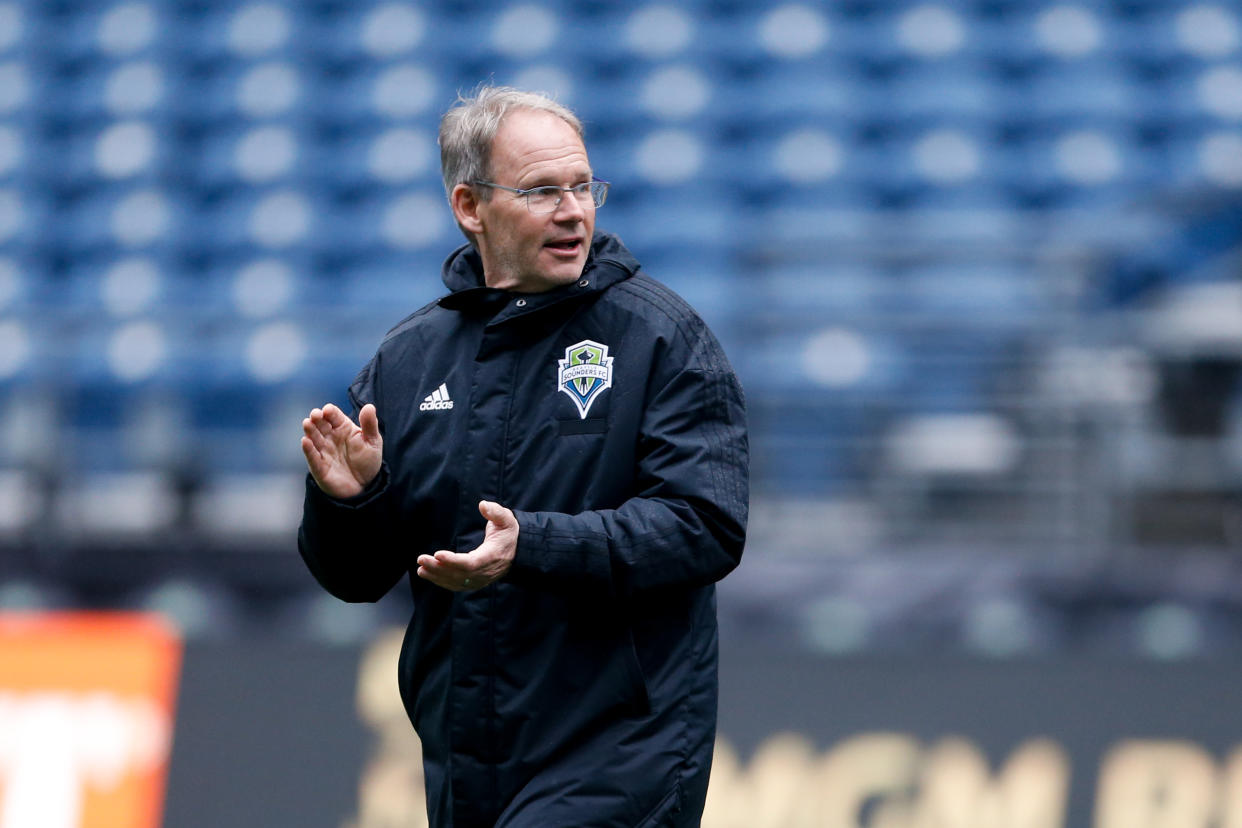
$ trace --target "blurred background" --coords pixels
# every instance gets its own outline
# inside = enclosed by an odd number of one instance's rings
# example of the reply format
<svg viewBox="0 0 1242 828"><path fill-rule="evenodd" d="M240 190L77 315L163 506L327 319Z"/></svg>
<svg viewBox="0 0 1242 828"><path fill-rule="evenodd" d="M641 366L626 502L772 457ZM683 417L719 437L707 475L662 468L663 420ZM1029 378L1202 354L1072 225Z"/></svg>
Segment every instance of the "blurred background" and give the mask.
<svg viewBox="0 0 1242 828"><path fill-rule="evenodd" d="M745 384L752 424L753 516L746 561L719 589L723 641L773 651L831 656L969 656L991 660L1115 656L1160 662L1238 658L1242 648L1242 11L1233 0L972 0L959 2L694 0L680 3L281 0L0 1L0 608L130 608L166 612L190 642L252 639L361 645L409 614L400 590L376 606L346 606L320 592L295 555L304 473L298 425L311 406L337 401L391 324L442 293L439 263L462 240L443 199L435 137L440 113L483 80L550 92L584 118L593 167L614 185L597 223L621 236L651 274L683 294L711 323Z"/></svg>
<svg viewBox="0 0 1242 828"><path fill-rule="evenodd" d="M1242 12L1234 4L1139 0L1065 5L1004 0L936 5L878 0L805 5L715 0L676 4L426 2L40 2L0 2L0 606L152 606L172 611L192 634L229 635L257 627L332 637L365 636L384 612L337 606L306 577L293 549L304 473L298 423L311 406L337 400L390 325L442 292L440 261L460 240L438 183L437 119L458 94L486 80L549 91L583 116L594 167L614 185L598 224L621 235L650 272L686 296L712 324L745 384L753 424L754 520L745 576L728 580L722 610L738 632L836 652L928 646L1003 654L1085 647L1177 655L1242 648L1242 506Z"/></svg>

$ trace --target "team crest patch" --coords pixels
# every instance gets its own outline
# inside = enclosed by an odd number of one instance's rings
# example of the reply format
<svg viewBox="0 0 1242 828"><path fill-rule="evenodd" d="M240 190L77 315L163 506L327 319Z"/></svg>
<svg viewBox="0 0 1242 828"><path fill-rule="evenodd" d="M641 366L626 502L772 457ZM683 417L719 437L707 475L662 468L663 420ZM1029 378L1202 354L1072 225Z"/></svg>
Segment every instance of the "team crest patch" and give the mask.
<svg viewBox="0 0 1242 828"><path fill-rule="evenodd" d="M577 407L581 419L585 419L590 408L600 394L611 386L613 358L608 355L608 346L589 340L585 340L567 348L564 359L559 360L557 388L571 397Z"/></svg>

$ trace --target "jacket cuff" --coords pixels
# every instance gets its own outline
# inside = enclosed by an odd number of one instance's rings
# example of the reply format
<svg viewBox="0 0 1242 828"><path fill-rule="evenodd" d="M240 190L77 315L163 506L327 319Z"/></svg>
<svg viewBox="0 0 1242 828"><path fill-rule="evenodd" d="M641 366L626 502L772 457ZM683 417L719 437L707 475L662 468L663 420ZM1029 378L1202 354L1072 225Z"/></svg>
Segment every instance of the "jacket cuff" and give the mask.
<svg viewBox="0 0 1242 828"><path fill-rule="evenodd" d="M586 530L564 525L555 528L549 523L558 517L572 522L572 518L554 513L513 510L519 529L517 546L506 579L520 585L556 591L567 590L579 592L585 589L611 588L612 575L606 538Z"/></svg>
<svg viewBox="0 0 1242 828"><path fill-rule="evenodd" d="M519 527L518 538L513 559L505 579L523 585L531 585L532 580L537 580L537 570L533 563L537 560L533 547L535 543L532 534L534 528L531 518L531 513L518 510L512 510Z"/></svg>
<svg viewBox="0 0 1242 828"><path fill-rule="evenodd" d="M379 471L376 475L359 494L346 498L337 498L329 495L319 488L312 475L306 474L306 485L309 496L319 501L336 507L348 509L359 509L364 508L372 504L386 492L389 482L389 465L384 460Z"/></svg>

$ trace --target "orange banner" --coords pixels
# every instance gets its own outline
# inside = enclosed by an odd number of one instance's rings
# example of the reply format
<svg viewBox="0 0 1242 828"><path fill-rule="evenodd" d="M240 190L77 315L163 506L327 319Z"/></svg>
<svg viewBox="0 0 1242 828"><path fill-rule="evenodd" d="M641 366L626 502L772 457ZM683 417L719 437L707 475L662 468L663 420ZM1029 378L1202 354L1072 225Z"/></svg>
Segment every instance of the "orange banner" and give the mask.
<svg viewBox="0 0 1242 828"><path fill-rule="evenodd" d="M173 729L173 714L181 654L180 639L168 625L148 615L105 613L43 613L37 614L0 614L0 828L159 828Z"/></svg>

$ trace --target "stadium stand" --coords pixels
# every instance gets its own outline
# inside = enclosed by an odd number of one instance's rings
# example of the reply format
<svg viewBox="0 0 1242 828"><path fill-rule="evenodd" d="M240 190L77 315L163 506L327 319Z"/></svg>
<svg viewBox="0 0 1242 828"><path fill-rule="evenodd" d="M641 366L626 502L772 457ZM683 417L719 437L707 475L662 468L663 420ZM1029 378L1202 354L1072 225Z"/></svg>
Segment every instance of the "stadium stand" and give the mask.
<svg viewBox="0 0 1242 828"><path fill-rule="evenodd" d="M438 294L438 262L461 238L445 210L434 141L437 117L460 91L487 79L551 90L582 113L596 170L614 186L599 223L621 234L648 268L698 306L722 338L747 387L754 432L757 555L786 555L840 574L858 557L918 561L969 577L963 554L1076 577L1089 566L1130 567L1169 547L1225 555L1242 545L1242 401L1235 371L1213 374L1219 387L1186 386L1216 401L1216 430L1189 438L1161 422L1171 403L1158 392L1173 363L1150 320L1193 285L1238 283L1242 258L1242 15L1232 4L1187 0L1062 4L1017 0L952 3L858 0L829 5L722 0L669 4L223 0L29 0L0 3L0 398L15 423L0 444L0 605L77 600L171 607L192 632L236 628L256 577L289 602L280 623L338 632L301 574L271 562L291 555L301 474L296 425L309 405L336 400L389 325ZM1021 647L989 638L994 619L1042 625L1029 647L1064 644L1067 611L1032 576L961 604L951 637L979 650ZM147 551L141 584L122 596L116 578L78 577L67 561L91 559L91 567L128 566L117 540ZM1164 500L1194 497L1205 522L1170 536L1141 520ZM776 505L795 496L839 517L845 543L815 532ZM1209 455L1219 451L1197 482L1150 472L1159 459ZM1242 345L1238 333L1199 343L1195 358L1236 366ZM886 612L884 602L846 603L806 608L814 619ZM1131 647L1143 624L1171 623L1166 612L1099 638ZM847 595L843 574L828 595ZM1194 609L1194 589L1175 596Z"/></svg>

